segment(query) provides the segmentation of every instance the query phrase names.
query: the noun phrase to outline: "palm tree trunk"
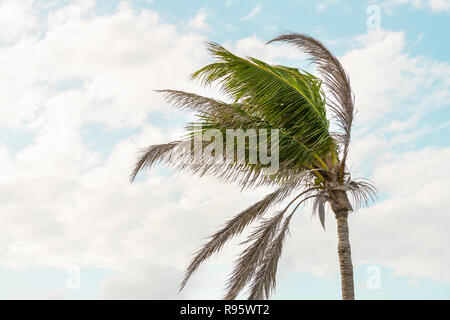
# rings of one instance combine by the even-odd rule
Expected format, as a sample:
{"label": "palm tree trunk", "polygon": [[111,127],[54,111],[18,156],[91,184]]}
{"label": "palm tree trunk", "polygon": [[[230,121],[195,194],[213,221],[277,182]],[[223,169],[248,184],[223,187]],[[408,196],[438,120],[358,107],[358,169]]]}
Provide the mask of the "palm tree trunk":
{"label": "palm tree trunk", "polygon": [[348,217],[348,213],[352,208],[345,191],[336,191],[331,194],[330,204],[335,214],[337,222],[338,246],[338,251],[341,277],[342,299],[345,300],[354,300],[354,291],[353,268],[351,256],[351,251],[349,238]]}
{"label": "palm tree trunk", "polygon": [[341,278],[342,298],[344,300],[354,300],[354,291],[353,268],[351,256],[351,251],[349,237],[349,231],[347,217],[348,219],[348,212],[343,211],[336,214],[337,223],[338,243],[338,251],[339,257]]}

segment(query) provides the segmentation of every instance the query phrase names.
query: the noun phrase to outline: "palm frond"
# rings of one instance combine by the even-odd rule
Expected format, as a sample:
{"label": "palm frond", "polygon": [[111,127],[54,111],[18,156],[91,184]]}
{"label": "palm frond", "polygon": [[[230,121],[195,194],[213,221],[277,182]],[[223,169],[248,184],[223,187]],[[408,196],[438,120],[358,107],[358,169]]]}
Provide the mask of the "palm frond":
{"label": "palm frond", "polygon": [[360,208],[369,205],[370,201],[375,201],[377,197],[377,190],[373,183],[366,179],[360,178],[352,181],[347,182],[347,186],[351,189],[349,191],[351,195],[356,208]]}
{"label": "palm frond", "polygon": [[[315,192],[315,188],[311,188],[297,195],[286,207],[271,218],[264,221],[250,235],[242,244],[251,243],[242,253],[238,259],[233,272],[227,284],[227,292],[225,299],[230,300],[234,299],[255,274],[266,253],[267,249],[275,236],[278,232],[279,225],[284,215],[291,205],[301,197]],[[293,214],[299,206],[307,200],[316,196],[315,194],[303,197],[298,203],[292,212]]]}
{"label": "palm frond", "polygon": [[[205,260],[218,251],[231,239],[239,235],[255,221],[260,222],[242,244],[247,245],[237,259],[233,270],[227,282],[225,299],[235,299],[245,286],[249,285],[249,299],[265,299],[275,289],[277,268],[285,238],[289,231],[289,224],[298,207],[313,198],[313,214],[317,213],[325,230],[325,204],[328,200],[333,210],[336,206],[335,196],[350,192],[357,208],[376,198],[376,189],[369,181],[361,179],[351,180],[345,164],[348,154],[354,111],[354,99],[348,77],[338,59],[320,42],[306,35],[293,33],[279,36],[267,43],[282,41],[295,45],[309,55],[310,61],[316,65],[322,80],[302,70],[283,66],[271,65],[251,57],[243,58],[235,55],[216,43],[209,43],[208,48],[216,61],[195,72],[191,77],[201,81],[205,85],[218,84],[222,92],[228,96],[230,103],[178,90],[156,90],[164,95],[167,102],[179,109],[195,113],[196,120],[186,126],[186,135],[178,141],[150,146],[142,151],[131,174],[132,182],[141,170],[150,168],[158,162],[163,162],[180,170],[199,175],[211,175],[223,182],[236,182],[242,189],[257,186],[276,186],[275,190],[228,221],[206,241],[202,247],[194,253],[180,286],[181,291],[192,275]],[[271,207],[291,197],[295,195],[284,208],[268,218],[264,216]],[[330,132],[327,110],[331,111],[331,116],[339,128],[338,132]],[[276,172],[269,173],[267,159],[272,160],[276,154]],[[326,99],[322,84],[330,95],[330,99]],[[295,204],[293,211],[286,217],[286,211]],[[351,204],[346,200],[346,210],[352,210]]]}
{"label": "palm frond", "polygon": [[326,201],[327,201],[328,190],[326,188],[325,190],[321,190],[316,193],[317,196],[314,198],[312,209],[313,215],[316,214],[320,217],[319,218],[321,224],[325,231],[325,210],[324,206]]}
{"label": "palm frond", "polygon": [[[194,257],[186,270],[185,276],[180,286],[180,290],[182,290],[192,275],[203,262],[214,253],[219,251],[226,242],[238,235],[251,223],[256,219],[264,215],[271,206],[284,200],[295,190],[301,185],[306,174],[307,173],[302,173],[295,178],[285,182],[282,186],[259,201],[237,215],[226,223],[223,227],[210,237],[210,240],[202,246],[202,248],[195,253]],[[312,189],[307,189],[299,195],[312,191]]]}
{"label": "palm frond", "polygon": [[292,212],[285,220],[276,238],[274,239],[265,253],[264,258],[253,278],[250,288],[249,300],[257,300],[268,299],[271,292],[275,289],[276,283],[276,275],[279,259],[281,255],[283,245],[285,238],[289,231],[289,224],[294,212]]}
{"label": "palm frond", "polygon": [[264,254],[264,253],[278,230],[279,225],[285,212],[285,209],[272,217],[261,223],[259,227],[249,235],[249,238],[242,244],[252,242],[241,254],[237,262],[234,270],[227,284],[227,292],[224,299],[229,300],[233,300],[251,279],[257,266]]}
{"label": "palm frond", "polygon": [[354,116],[354,97],[351,88],[349,78],[338,59],[319,41],[305,34],[290,33],[281,35],[269,41],[268,43],[277,42],[284,42],[295,45],[308,55],[310,56],[310,60],[315,63],[319,72],[322,76],[324,84],[330,92],[333,99],[328,99],[327,103],[337,121],[336,123],[342,131],[340,135],[343,148],[343,153],[341,163],[340,172],[343,173],[345,166],[346,159],[348,154],[351,131],[352,124]]}
{"label": "palm frond", "polygon": [[[194,140],[177,141],[165,144],[153,145],[143,150],[140,155],[131,174],[130,180],[133,182],[138,173],[145,169],[149,169],[158,162],[163,162],[182,171],[189,172],[200,176],[209,175],[215,176],[219,180],[224,182],[237,181],[243,188],[248,187],[252,184],[263,185],[277,185],[280,181],[293,175],[293,170],[287,167],[285,172],[281,166],[276,178],[264,173],[265,166],[258,164],[246,164],[240,165],[236,163],[231,163],[212,157],[205,157],[199,160],[198,157],[198,152],[195,151]],[[200,143],[202,150],[206,149],[214,142],[201,140],[196,143]]]}
{"label": "palm frond", "polygon": [[290,135],[295,136],[297,141],[303,145],[308,152],[304,152],[302,162],[307,163],[311,161],[315,152],[320,155],[328,152],[331,142],[331,137],[328,130],[328,122],[326,118],[325,101],[321,87],[321,81],[313,76],[305,73],[295,72],[290,68],[278,66],[272,66],[254,58],[245,59],[234,55],[218,44],[210,43],[208,48],[212,54],[220,62],[211,64],[194,73],[192,77],[201,80],[203,84],[209,85],[215,82],[219,83],[223,92],[227,94],[237,102],[245,102],[248,109],[268,123],[274,128],[284,128]]}
{"label": "palm frond", "polygon": [[162,161],[167,158],[167,157],[171,152],[175,148],[180,145],[180,141],[174,141],[169,143],[163,144],[153,145],[143,150],[137,161],[133,170],[130,177],[130,181],[133,182],[139,172],[144,168],[149,168],[153,166],[157,162]]}
{"label": "palm frond", "polygon": [[154,90],[157,92],[162,93],[167,102],[177,108],[183,110],[196,112],[198,116],[203,119],[206,117],[211,120],[220,124],[225,128],[231,128],[235,129],[242,128],[259,128],[260,126],[261,119],[254,117],[243,110],[239,104],[229,104],[222,101],[183,91],[166,89],[164,90]]}
{"label": "palm frond", "polygon": [[[182,170],[201,175],[211,174],[223,182],[236,181],[244,188],[263,185],[278,185],[284,181],[288,180],[305,169],[302,159],[308,151],[295,136],[287,132],[282,128],[276,128],[271,124],[253,113],[251,109],[244,103],[227,104],[221,101],[186,92],[174,90],[156,90],[162,93],[168,102],[181,109],[192,111],[196,111],[201,121],[193,123],[186,127],[188,133],[186,140],[168,144],[151,146],[145,150],[138,161],[132,174],[132,180],[140,170],[151,167],[156,161],[164,161],[168,164]],[[275,175],[265,175],[265,166],[258,163],[248,163],[248,157],[245,164],[229,163],[229,159],[203,158],[203,162],[199,164],[194,156],[192,148],[193,140],[198,139],[207,130],[211,129],[220,130],[224,139],[228,128],[248,130],[253,129],[259,130],[264,129],[279,129],[279,135],[277,140],[279,169]],[[224,151],[229,147],[225,138],[222,142]],[[271,130],[268,131],[267,141],[271,141]],[[209,145],[209,141],[203,141],[202,144],[205,148]],[[236,154],[238,145],[232,145]],[[250,154],[250,149],[245,149],[245,154]],[[259,149],[256,149],[254,153],[259,154]],[[209,156],[207,153],[202,156]]]}

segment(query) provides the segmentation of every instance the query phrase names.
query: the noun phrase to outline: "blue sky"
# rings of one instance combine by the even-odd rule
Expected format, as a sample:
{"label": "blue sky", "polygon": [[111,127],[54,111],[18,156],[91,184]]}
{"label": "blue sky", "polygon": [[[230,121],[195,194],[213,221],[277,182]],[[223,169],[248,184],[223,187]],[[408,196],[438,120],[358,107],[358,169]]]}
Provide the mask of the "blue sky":
{"label": "blue sky", "polygon": [[[244,56],[252,56],[271,62],[309,69],[302,55],[293,48],[280,45],[265,46],[265,42],[285,31],[307,33],[321,40],[339,57],[351,78],[358,111],[353,136],[350,162],[353,173],[371,178],[381,191],[377,202],[351,216],[350,225],[357,299],[450,299],[450,253],[445,249],[450,240],[449,200],[446,193],[450,186],[450,72],[448,31],[450,26],[450,0],[407,0],[361,1],[325,0],[248,1],[236,0],[210,1],[153,0],[107,1],[84,0],[64,1],[0,0],[0,164],[0,298],[66,299],[139,298],[149,299],[222,298],[224,284],[239,248],[237,238],[198,270],[184,292],[178,294],[177,286],[190,255],[223,222],[267,194],[271,189],[251,190],[240,193],[236,185],[224,185],[209,177],[201,179],[162,166],[139,176],[135,184],[129,185],[128,176],[138,150],[146,146],[176,139],[183,134],[183,125],[193,116],[168,107],[152,89],[173,88],[213,96],[218,94],[216,88],[203,88],[197,83],[189,81],[189,74],[211,61],[205,49],[204,42],[211,39]],[[340,299],[335,223],[332,216],[327,217],[326,233],[306,208],[294,220],[279,267],[278,286],[274,299]],[[376,12],[379,24],[370,24]]]}

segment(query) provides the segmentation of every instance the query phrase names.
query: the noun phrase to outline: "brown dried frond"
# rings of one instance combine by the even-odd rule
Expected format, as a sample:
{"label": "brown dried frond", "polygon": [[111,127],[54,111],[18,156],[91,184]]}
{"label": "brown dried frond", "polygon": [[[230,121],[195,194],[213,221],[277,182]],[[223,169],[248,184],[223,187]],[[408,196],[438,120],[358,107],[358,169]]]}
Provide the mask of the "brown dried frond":
{"label": "brown dried frond", "polygon": [[223,128],[231,128],[235,129],[247,127],[258,128],[257,124],[262,121],[242,109],[243,105],[239,103],[229,104],[222,101],[202,96],[192,93],[176,90],[164,89],[166,90],[156,90],[154,91],[162,93],[166,101],[171,104],[176,108],[183,110],[197,112],[202,115],[208,115],[208,118],[213,119],[215,124]]}
{"label": "brown dried frond", "polygon": [[366,179],[359,178],[352,181],[348,181],[346,185],[350,188],[350,193],[353,199],[354,204],[356,209],[364,206],[368,206],[370,201],[374,201],[377,197],[377,190],[373,183]]}
{"label": "brown dried frond", "polygon": [[180,144],[180,141],[174,141],[169,143],[163,144],[153,145],[143,150],[142,154],[139,158],[135,165],[135,167],[130,177],[131,182],[133,182],[139,172],[140,171],[145,168],[149,168],[156,162],[164,160],[176,146]]}
{"label": "brown dried frond", "polygon": [[180,290],[182,290],[191,276],[200,265],[203,262],[214,253],[220,250],[227,241],[238,235],[252,222],[266,213],[270,206],[282,201],[290,195],[293,191],[297,189],[302,182],[305,174],[301,174],[296,177],[284,183],[283,185],[273,192],[269,194],[261,200],[240,213],[226,223],[224,227],[211,236],[209,241],[203,245],[201,249],[196,252],[191,262],[186,271],[185,276],[180,286]]}
{"label": "brown dried frond", "polygon": [[277,231],[285,211],[283,210],[275,215],[275,216],[261,223],[261,224],[249,237],[244,243],[252,242],[242,253],[237,261],[236,265],[227,285],[227,293],[224,299],[229,300],[235,299],[238,294],[251,279],[259,263],[264,256],[267,247],[268,247]]}
{"label": "brown dried frond", "polygon": [[[278,262],[281,255],[283,243],[288,230],[290,221],[293,215],[301,204],[312,198],[316,198],[321,194],[315,189],[302,194],[311,194],[303,198],[295,207],[290,214],[285,220],[277,236],[267,248],[259,265],[253,272],[253,279],[250,288],[249,300],[260,300],[269,297],[271,291],[275,290],[276,282],[276,274]],[[285,210],[289,207],[289,205]]]}
{"label": "brown dried frond", "polygon": [[154,90],[157,92],[162,93],[166,101],[171,104],[175,107],[183,110],[190,111],[211,111],[217,108],[228,105],[226,103],[221,101],[210,98],[205,97],[192,93],[177,90],[166,89],[162,90]]}
{"label": "brown dried frond", "polygon": [[276,275],[279,258],[280,258],[284,241],[289,229],[289,224],[294,212],[292,212],[285,220],[276,238],[274,239],[265,253],[264,258],[253,278],[250,288],[249,300],[260,300],[269,298],[270,293],[275,289],[276,283]]}
{"label": "brown dried frond", "polygon": [[[257,268],[265,254],[267,248],[278,230],[279,225],[282,218],[291,205],[301,197],[315,192],[316,188],[309,188],[300,193],[289,202],[287,206],[273,217],[264,221],[242,244],[252,242],[243,252],[240,256],[237,262],[231,277],[230,278],[227,285],[227,292],[225,299],[229,300],[234,299],[237,295],[250,280],[255,273]],[[293,214],[300,204],[315,195],[305,196],[297,205],[292,212]]]}
{"label": "brown dried frond", "polygon": [[[287,163],[280,164],[279,169],[276,175],[270,175],[266,174],[266,168],[260,164],[248,164],[230,163],[224,158],[224,160],[213,157],[205,157],[199,162],[192,148],[192,141],[177,141],[165,144],[153,145],[143,150],[136,163],[130,177],[131,183],[140,171],[152,167],[155,163],[164,161],[166,164],[182,171],[189,172],[200,176],[211,175],[223,182],[236,182],[243,188],[249,188],[253,186],[278,186],[284,181],[292,179],[298,175],[298,171],[290,169]],[[200,141],[204,150],[214,141]]]}

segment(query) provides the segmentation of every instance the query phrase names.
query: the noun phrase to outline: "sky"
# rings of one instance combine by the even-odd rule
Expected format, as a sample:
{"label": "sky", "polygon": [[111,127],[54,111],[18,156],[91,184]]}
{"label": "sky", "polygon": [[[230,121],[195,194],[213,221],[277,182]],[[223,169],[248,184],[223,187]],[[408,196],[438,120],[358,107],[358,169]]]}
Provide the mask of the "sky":
{"label": "sky", "polygon": [[[209,39],[240,55],[300,68],[309,68],[302,54],[296,48],[265,42],[285,31],[308,33],[323,42],[339,58],[350,77],[357,107],[349,163],[353,175],[369,177],[379,189],[378,201],[350,215],[350,236],[355,274],[356,299],[450,299],[450,199],[447,194],[450,187],[450,41],[450,0],[394,0],[378,1],[310,0],[262,1],[224,0],[216,1],[146,0],[108,1],[84,0],[64,1],[0,0],[0,299],[220,299],[243,238],[236,238],[201,266],[182,293],[177,288],[192,254],[222,223],[272,191],[268,188],[240,191],[236,184],[223,184],[210,177],[199,178],[161,166],[139,175],[135,184],[129,185],[129,175],[138,151],[149,145],[171,141],[183,134],[184,123],[193,115],[169,107],[153,89],[176,89],[217,97],[217,88],[205,88],[189,79],[189,74],[212,61],[204,46]],[[328,211],[326,232],[307,207],[295,214],[279,265],[274,299],[340,299],[340,287],[335,220]]]}

